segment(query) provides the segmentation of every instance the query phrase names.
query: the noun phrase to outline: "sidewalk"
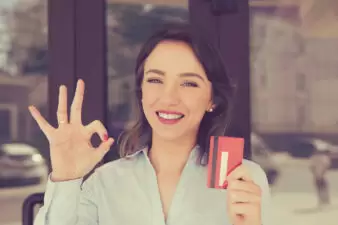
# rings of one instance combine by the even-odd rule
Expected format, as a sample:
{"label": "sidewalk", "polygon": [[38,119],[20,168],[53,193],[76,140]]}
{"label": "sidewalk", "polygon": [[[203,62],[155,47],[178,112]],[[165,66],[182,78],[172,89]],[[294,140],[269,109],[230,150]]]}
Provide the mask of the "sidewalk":
{"label": "sidewalk", "polygon": [[325,208],[321,209],[317,208],[315,196],[310,194],[294,193],[278,193],[278,195],[274,196],[272,200],[273,204],[275,217],[276,219],[274,225],[306,225],[338,225],[338,196],[334,196],[332,199],[332,204]]}
{"label": "sidewalk", "polygon": [[294,158],[285,153],[278,153],[273,156],[276,163],[282,171],[275,187],[272,187],[272,194],[273,218],[275,218],[273,225],[338,225],[338,179],[337,181],[338,170],[330,171],[327,175],[330,187],[331,205],[325,208],[319,209],[317,206],[317,199],[312,180],[312,176],[308,169],[309,160],[305,158]]}

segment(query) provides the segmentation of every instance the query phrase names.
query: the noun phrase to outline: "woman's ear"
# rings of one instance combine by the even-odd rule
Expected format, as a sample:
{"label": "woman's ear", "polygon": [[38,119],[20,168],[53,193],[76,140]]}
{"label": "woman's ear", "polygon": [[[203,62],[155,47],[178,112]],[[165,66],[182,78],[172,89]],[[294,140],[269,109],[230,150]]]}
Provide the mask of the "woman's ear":
{"label": "woman's ear", "polygon": [[213,112],[215,110],[216,106],[213,102],[209,102],[211,103],[209,104],[207,110],[205,111],[209,112]]}
{"label": "woman's ear", "polygon": [[214,98],[210,101],[207,111],[210,112],[214,111],[220,103],[221,102],[219,97],[215,96],[212,97]]}

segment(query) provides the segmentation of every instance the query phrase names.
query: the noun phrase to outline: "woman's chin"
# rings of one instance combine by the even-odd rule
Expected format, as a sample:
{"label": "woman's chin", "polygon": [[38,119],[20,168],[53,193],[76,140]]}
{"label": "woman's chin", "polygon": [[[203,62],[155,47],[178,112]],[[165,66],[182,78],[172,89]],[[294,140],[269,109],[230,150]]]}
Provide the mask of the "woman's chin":
{"label": "woman's chin", "polygon": [[180,142],[178,143],[187,142],[185,141],[191,142],[187,139],[192,139],[192,140],[196,138],[196,132],[180,127],[181,128],[175,129],[153,129],[153,140],[157,141],[158,140],[168,142]]}
{"label": "woman's chin", "polygon": [[179,123],[173,124],[164,124],[158,121],[151,121],[150,125],[151,125],[153,133],[153,139],[158,139],[162,141],[175,142],[181,142],[185,140],[183,139],[195,139],[197,134],[196,129],[192,128],[189,123],[183,118]]}

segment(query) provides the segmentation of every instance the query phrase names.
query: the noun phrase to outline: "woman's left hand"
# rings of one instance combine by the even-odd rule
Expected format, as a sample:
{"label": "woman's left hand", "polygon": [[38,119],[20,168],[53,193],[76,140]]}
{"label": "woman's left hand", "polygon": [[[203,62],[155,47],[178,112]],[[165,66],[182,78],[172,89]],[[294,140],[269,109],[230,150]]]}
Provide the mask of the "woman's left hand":
{"label": "woman's left hand", "polygon": [[228,211],[230,218],[231,224],[236,225],[261,225],[261,188],[257,185],[253,181],[247,168],[242,164],[229,174],[227,178],[228,183],[227,192],[227,205]]}

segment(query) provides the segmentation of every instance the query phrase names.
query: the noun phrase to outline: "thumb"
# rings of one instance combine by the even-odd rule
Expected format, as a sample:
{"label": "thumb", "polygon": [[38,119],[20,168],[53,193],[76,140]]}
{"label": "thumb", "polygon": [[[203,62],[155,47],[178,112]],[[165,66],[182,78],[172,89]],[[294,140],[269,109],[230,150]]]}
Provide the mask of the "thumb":
{"label": "thumb", "polygon": [[96,148],[95,153],[96,156],[99,161],[101,160],[110,149],[111,145],[114,143],[114,139],[112,138],[110,138],[106,141],[101,142],[101,144]]}

